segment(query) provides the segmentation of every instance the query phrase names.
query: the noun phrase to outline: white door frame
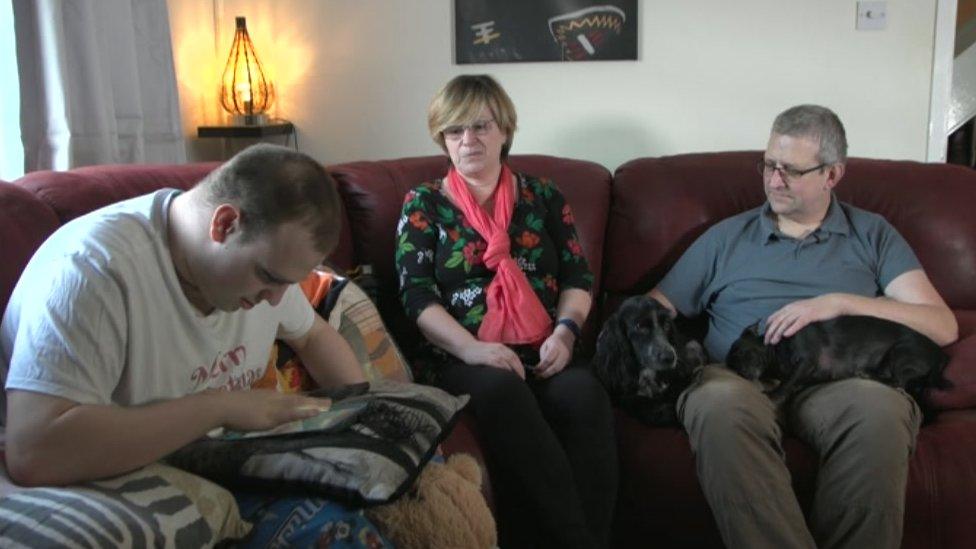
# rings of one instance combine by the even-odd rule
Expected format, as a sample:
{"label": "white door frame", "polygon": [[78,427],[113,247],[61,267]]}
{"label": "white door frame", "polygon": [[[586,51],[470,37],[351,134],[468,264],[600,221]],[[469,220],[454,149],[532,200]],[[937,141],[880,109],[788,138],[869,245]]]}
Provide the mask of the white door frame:
{"label": "white door frame", "polygon": [[947,127],[947,115],[950,102],[956,28],[957,0],[937,0],[934,35],[932,81],[931,86],[929,126],[926,159],[930,162],[945,162],[948,136]]}

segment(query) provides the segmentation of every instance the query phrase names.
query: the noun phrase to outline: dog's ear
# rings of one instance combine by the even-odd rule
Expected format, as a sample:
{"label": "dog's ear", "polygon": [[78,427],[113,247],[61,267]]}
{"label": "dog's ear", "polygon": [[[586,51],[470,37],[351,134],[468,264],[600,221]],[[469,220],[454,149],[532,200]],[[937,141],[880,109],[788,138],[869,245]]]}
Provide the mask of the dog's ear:
{"label": "dog's ear", "polygon": [[616,392],[621,391],[626,384],[626,379],[635,361],[629,340],[627,336],[621,312],[629,303],[625,302],[620,308],[606,320],[598,338],[593,362],[595,374],[606,387],[613,397]]}
{"label": "dog's ear", "polygon": [[749,335],[755,337],[760,337],[759,327],[761,323],[761,320],[757,320],[756,322],[746,327],[742,334],[743,335]]}

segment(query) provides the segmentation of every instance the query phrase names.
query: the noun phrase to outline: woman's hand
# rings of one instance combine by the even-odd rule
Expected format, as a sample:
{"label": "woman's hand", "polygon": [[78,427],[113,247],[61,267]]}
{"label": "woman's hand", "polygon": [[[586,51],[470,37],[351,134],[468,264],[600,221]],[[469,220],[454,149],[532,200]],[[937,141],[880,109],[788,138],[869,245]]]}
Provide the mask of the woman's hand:
{"label": "woman's hand", "polygon": [[551,335],[544,342],[539,350],[540,362],[533,371],[538,378],[548,378],[562,371],[567,365],[572,357],[573,351],[573,344],[575,337],[565,326],[558,325]]}
{"label": "woman's hand", "polygon": [[459,358],[469,365],[484,365],[514,371],[521,379],[525,379],[525,370],[519,357],[507,346],[501,343],[476,341],[467,345],[460,351]]}

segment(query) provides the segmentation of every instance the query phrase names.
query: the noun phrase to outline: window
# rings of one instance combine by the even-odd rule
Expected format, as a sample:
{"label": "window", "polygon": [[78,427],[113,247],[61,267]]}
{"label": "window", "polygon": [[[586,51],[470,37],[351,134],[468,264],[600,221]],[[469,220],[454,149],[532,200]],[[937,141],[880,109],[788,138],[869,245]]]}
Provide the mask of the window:
{"label": "window", "polygon": [[20,126],[20,105],[19,82],[14,31],[13,8],[11,2],[0,2],[0,73],[3,77],[3,83],[0,87],[0,179],[10,181],[24,175],[24,157]]}

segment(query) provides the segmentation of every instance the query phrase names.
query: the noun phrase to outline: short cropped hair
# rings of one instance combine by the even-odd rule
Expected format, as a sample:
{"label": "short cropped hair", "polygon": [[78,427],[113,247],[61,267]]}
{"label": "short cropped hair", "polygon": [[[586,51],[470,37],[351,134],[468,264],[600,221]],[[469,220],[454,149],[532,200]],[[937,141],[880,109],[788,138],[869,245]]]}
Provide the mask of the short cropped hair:
{"label": "short cropped hair", "polygon": [[316,249],[326,254],[330,253],[337,243],[341,227],[341,202],[334,180],[320,164],[307,155],[286,147],[268,144],[258,144],[246,148],[206,177],[199,185],[208,204],[215,206],[226,203],[234,205],[241,211],[242,240],[247,241],[267,233],[285,223],[296,221],[304,223],[311,233]]}
{"label": "short cropped hair", "polygon": [[477,119],[482,108],[487,106],[492,113],[495,123],[506,136],[506,140],[501,149],[501,159],[507,158],[517,127],[517,116],[515,108],[509,96],[496,80],[488,75],[461,75],[452,79],[435,95],[428,109],[428,126],[431,138],[447,153],[443,131],[450,126],[467,124]]}
{"label": "short cropped hair", "polygon": [[838,116],[831,110],[823,106],[806,104],[792,107],[777,116],[773,124],[772,130],[773,134],[808,138],[819,142],[818,161],[824,164],[835,164],[847,162],[847,143],[845,129]]}

